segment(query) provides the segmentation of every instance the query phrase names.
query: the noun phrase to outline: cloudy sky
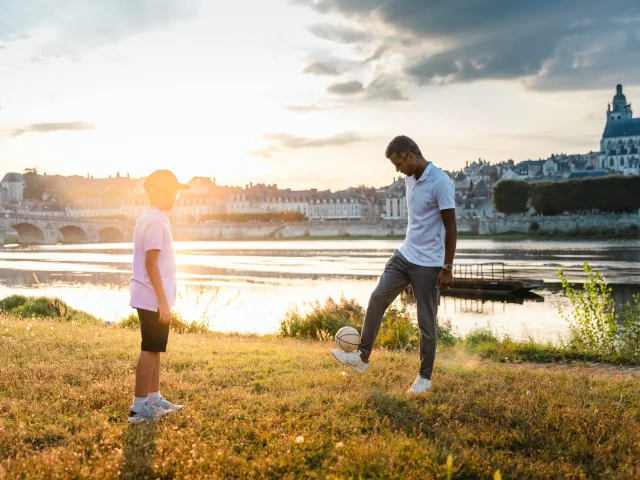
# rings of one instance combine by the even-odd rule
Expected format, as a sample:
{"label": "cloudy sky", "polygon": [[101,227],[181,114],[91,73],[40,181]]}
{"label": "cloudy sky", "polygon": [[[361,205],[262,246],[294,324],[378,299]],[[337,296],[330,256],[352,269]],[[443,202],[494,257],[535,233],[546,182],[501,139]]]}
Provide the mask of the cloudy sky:
{"label": "cloudy sky", "polygon": [[194,175],[216,176],[219,183],[238,184],[265,182],[293,188],[388,184],[396,173],[384,157],[385,144],[398,133],[416,138],[427,158],[450,170],[480,157],[492,161],[546,157],[552,153],[580,153],[598,149],[607,105],[621,81],[629,100],[640,99],[640,2],[633,0],[541,0],[526,2],[507,0],[257,0],[0,0],[0,173],[34,166],[49,173],[142,176],[157,168],[172,168],[184,181]]}

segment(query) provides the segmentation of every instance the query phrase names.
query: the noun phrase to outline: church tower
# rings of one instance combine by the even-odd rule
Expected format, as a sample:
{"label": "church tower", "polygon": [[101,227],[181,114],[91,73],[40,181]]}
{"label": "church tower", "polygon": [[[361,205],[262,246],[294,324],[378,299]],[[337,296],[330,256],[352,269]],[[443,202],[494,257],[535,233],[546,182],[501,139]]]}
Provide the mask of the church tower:
{"label": "church tower", "polygon": [[609,104],[607,112],[607,123],[620,120],[628,120],[632,119],[632,114],[631,105],[627,103],[626,97],[623,93],[623,88],[621,84],[618,84],[616,88],[616,94],[613,98],[612,104]]}

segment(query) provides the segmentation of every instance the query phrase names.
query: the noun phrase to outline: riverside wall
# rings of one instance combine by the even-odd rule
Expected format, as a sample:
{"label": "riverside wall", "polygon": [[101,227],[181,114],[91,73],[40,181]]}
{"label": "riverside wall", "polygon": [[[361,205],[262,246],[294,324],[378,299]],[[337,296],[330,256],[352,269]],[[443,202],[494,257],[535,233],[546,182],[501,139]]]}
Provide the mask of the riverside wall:
{"label": "riverside wall", "polygon": [[477,232],[481,235],[488,235],[512,232],[526,233],[536,228],[535,223],[540,230],[565,232],[578,229],[583,230],[597,228],[619,228],[635,226],[640,226],[640,214],[598,214],[596,215],[569,215],[547,216],[511,215],[502,217],[484,218],[477,220]]}
{"label": "riverside wall", "polygon": [[[353,221],[349,222],[307,222],[277,223],[218,223],[207,225],[173,225],[174,238],[178,240],[214,240],[259,239],[311,238],[334,237],[382,237],[403,236],[406,231],[406,221]],[[501,217],[481,218],[461,218],[457,220],[458,232],[477,233],[481,235],[492,235],[513,232],[525,233],[531,231],[533,224],[537,224],[540,230],[561,232],[582,229],[640,226],[640,214],[600,214],[595,215],[530,216],[526,215],[513,215]]]}
{"label": "riverside wall", "polygon": [[398,221],[364,222],[353,221],[351,222],[314,222],[270,223],[219,223],[208,225],[187,226],[183,225],[175,225],[172,228],[175,240],[221,240],[244,239],[267,239],[341,237],[374,237],[403,236],[406,231],[406,222]]}

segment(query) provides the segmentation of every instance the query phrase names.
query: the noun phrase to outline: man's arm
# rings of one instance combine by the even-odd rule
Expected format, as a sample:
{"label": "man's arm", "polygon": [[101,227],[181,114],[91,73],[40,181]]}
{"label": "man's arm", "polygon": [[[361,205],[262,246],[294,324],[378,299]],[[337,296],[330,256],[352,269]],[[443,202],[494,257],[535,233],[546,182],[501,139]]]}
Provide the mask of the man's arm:
{"label": "man's arm", "polygon": [[[453,265],[457,242],[457,232],[455,208],[449,209],[441,210],[441,215],[445,230],[445,265],[449,264]],[[453,283],[453,272],[448,272],[443,269],[440,273],[438,280],[438,289],[445,290],[451,287]]]}
{"label": "man's arm", "polygon": [[162,282],[160,271],[158,265],[158,258],[161,250],[152,249],[146,251],[145,262],[145,267],[159,302],[159,306],[160,322],[165,323],[170,323],[171,319],[171,311]]}

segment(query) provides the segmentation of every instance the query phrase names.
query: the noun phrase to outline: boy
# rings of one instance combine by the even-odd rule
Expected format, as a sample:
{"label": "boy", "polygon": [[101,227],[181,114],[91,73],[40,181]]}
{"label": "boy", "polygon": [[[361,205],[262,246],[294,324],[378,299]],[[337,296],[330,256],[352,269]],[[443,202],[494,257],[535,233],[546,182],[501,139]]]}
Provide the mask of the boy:
{"label": "boy", "polygon": [[139,316],[142,340],[141,351],[136,368],[136,380],[134,401],[129,413],[129,422],[133,423],[160,418],[171,411],[182,409],[182,405],[175,405],[163,398],[159,390],[160,353],[166,351],[173,306],[176,300],[176,260],[169,220],[163,212],[170,211],[174,206],[180,190],[189,189],[189,185],[180,184],[174,174],[167,170],[157,170],[146,179],[143,185],[151,203],[143,212],[137,221],[134,234],[133,274],[131,281],[131,297],[130,306],[136,308]]}

